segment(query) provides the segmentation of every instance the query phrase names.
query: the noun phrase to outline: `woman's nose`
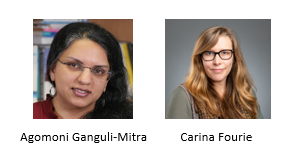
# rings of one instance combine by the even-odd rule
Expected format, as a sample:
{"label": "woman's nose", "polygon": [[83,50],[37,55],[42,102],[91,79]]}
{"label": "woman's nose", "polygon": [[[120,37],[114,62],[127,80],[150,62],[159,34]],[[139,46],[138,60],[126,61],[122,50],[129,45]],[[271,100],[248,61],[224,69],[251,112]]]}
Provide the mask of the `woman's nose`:
{"label": "woman's nose", "polygon": [[81,71],[81,72],[78,78],[78,81],[83,84],[87,85],[91,83],[92,81],[92,75],[90,74],[92,74],[90,69],[88,68],[83,68]]}
{"label": "woman's nose", "polygon": [[221,63],[221,59],[219,55],[218,54],[214,54],[216,55],[213,61],[214,64],[216,65],[220,65]]}

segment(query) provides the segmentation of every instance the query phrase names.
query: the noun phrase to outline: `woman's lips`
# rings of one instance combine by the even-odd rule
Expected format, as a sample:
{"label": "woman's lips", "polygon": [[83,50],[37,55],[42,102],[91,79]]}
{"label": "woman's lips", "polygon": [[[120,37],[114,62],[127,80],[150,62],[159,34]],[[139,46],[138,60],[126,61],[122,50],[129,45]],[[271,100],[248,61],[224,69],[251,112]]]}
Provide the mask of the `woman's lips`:
{"label": "woman's lips", "polygon": [[90,91],[77,88],[72,88],[73,91],[76,96],[80,97],[84,97],[88,96],[91,92]]}
{"label": "woman's lips", "polygon": [[213,69],[212,68],[213,72],[217,73],[221,73],[224,69]]}

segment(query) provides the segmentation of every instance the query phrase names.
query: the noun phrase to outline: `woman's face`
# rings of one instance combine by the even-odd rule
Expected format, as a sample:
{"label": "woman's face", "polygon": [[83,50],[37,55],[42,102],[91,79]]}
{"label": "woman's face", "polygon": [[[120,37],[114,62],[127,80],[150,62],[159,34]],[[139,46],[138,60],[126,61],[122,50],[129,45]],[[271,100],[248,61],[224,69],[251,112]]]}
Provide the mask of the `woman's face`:
{"label": "woman's face", "polygon": [[[231,70],[234,58],[234,54],[232,54],[232,56],[230,59],[226,60],[221,59],[219,55],[217,53],[213,61],[205,61],[203,58],[203,66],[205,71],[207,75],[212,81],[213,82],[226,82],[227,77]],[[231,39],[227,36],[220,36],[216,45],[214,46],[209,50],[208,51],[218,52],[222,50],[227,50],[225,49],[231,50],[233,49]]]}
{"label": "woman's face", "polygon": [[[73,109],[80,108],[86,108],[93,109],[96,101],[101,95],[105,91],[107,84],[108,80],[100,80],[93,74],[89,68],[83,68],[83,71],[77,70],[74,71],[72,67],[76,67],[74,66],[76,65],[71,63],[77,63],[85,67],[93,67],[100,66],[105,70],[109,71],[109,63],[107,58],[106,51],[98,44],[90,40],[76,40],[67,48],[59,58],[61,62],[57,61],[55,68],[51,69],[50,74],[52,81],[55,81],[57,93],[53,100],[69,108]],[[69,66],[61,63],[69,63],[73,66]]]}

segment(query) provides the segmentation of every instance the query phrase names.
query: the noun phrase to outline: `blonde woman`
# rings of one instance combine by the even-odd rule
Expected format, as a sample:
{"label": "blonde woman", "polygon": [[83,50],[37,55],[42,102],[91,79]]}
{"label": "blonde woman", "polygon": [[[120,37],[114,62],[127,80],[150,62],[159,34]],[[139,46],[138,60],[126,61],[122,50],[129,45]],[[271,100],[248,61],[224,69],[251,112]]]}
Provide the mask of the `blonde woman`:
{"label": "blonde woman", "polygon": [[263,118],[259,106],[253,87],[254,87],[253,82],[247,70],[246,65],[236,38],[232,30],[225,27],[214,26],[204,31],[199,37],[196,43],[191,59],[191,63],[189,72],[184,83],[176,88],[173,93],[167,108],[166,118],[171,119],[186,119],[190,118],[199,119],[226,119],[230,118],[235,119],[250,119]]}

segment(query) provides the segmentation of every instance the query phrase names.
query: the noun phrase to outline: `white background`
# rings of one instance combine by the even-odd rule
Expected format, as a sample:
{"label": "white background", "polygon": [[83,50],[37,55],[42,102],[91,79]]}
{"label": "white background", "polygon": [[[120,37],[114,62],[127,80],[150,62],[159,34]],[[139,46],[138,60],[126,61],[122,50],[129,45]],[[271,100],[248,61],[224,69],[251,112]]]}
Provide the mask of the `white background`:
{"label": "white background", "polygon": [[[8,3],[1,2],[0,8],[1,16],[1,54],[1,75],[1,131],[0,136],[1,150],[94,150],[192,150],[196,149],[211,150],[287,150],[289,141],[289,118],[287,112],[289,104],[289,43],[289,17],[285,14],[289,14],[288,4],[277,0],[271,3],[264,1],[217,1],[213,2],[207,1],[200,2],[190,1],[148,1],[144,2],[116,1],[99,2],[95,1],[69,1],[65,2],[52,0],[43,2],[12,1]],[[223,19],[227,18],[234,19],[271,19],[272,26],[271,51],[271,68],[272,72],[271,77],[271,107],[272,119],[258,120],[164,120],[165,89],[165,19],[180,19]],[[58,19],[73,19],[77,18],[96,19],[133,19],[134,35],[134,120],[32,120],[32,91],[33,86],[32,21],[39,18]],[[129,142],[102,142],[98,143],[90,142],[74,142],[70,137],[68,142],[36,142],[32,144],[20,140],[22,133],[29,135],[61,135],[69,133],[69,137],[74,133],[97,135],[108,133],[133,133],[141,135],[147,135],[147,142]],[[181,133],[215,135],[215,142],[182,142],[180,138]],[[253,137],[251,142],[219,142],[217,137],[219,132],[232,135],[247,134]]]}

